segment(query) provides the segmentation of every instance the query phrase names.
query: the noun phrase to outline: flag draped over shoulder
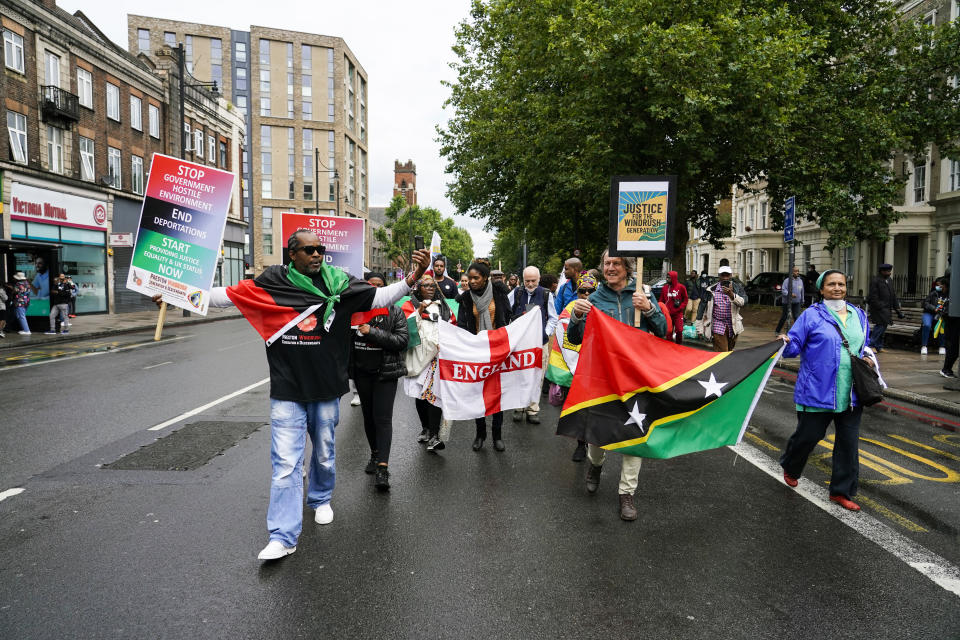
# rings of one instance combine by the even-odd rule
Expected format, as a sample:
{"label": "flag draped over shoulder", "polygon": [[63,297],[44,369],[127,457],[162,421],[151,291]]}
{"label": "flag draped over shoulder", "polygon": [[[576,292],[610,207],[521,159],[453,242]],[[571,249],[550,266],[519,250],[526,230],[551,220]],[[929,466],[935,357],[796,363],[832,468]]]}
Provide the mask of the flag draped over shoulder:
{"label": "flag draped over shoulder", "polygon": [[584,339],[572,385],[561,413],[557,433],[575,438],[628,455],[655,458],[668,458],[684,454],[738,443],[783,347],[779,340],[758,347],[732,352],[708,352],[671,343],[619,322],[602,313],[588,313]]}
{"label": "flag draped over shoulder", "polygon": [[435,386],[435,392],[446,419],[461,420],[481,417],[506,410],[526,407],[540,396],[542,360],[542,325],[540,308],[535,308],[506,327],[480,332],[476,335],[448,323],[439,323],[439,341],[438,382]]}
{"label": "flag draped over shoulder", "polygon": [[[419,332],[415,316],[417,309],[409,295],[405,296],[395,303],[401,310],[406,320],[408,332],[408,342],[407,349],[412,349],[421,343]],[[455,325],[459,306],[458,302],[453,299],[445,299],[444,301],[451,310],[451,322]]]}
{"label": "flag draped over shoulder", "polygon": [[576,301],[574,300],[567,305],[559,316],[556,330],[550,341],[550,352],[545,377],[552,382],[561,386],[570,387],[577,366],[581,345],[572,343],[566,338],[572,309]]}

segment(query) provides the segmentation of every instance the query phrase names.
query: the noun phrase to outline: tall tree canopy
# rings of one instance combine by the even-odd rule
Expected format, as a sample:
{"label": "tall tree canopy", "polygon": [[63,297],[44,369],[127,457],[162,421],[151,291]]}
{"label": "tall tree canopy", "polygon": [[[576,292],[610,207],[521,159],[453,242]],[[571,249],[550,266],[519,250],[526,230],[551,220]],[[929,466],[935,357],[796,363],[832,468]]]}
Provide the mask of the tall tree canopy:
{"label": "tall tree canopy", "polygon": [[467,230],[456,226],[452,218],[444,218],[438,210],[432,207],[408,206],[403,196],[395,196],[385,211],[386,221],[383,228],[377,230],[375,235],[382,244],[387,255],[404,266],[413,247],[413,237],[417,235],[423,236],[425,244],[429,246],[434,230],[441,235],[441,250],[447,261],[447,272],[453,272],[458,260],[466,268],[473,259],[473,247],[472,238]]}
{"label": "tall tree canopy", "polygon": [[456,75],[448,102],[455,114],[439,132],[448,171],[455,176],[448,193],[460,211],[486,220],[491,229],[526,230],[531,243],[566,251],[576,246],[595,256],[606,243],[610,177],[633,174],[677,174],[679,216],[674,257],[682,259],[688,221],[716,242],[729,233],[718,220],[714,204],[729,195],[731,186],[766,180],[775,224],[782,224],[782,201],[795,194],[801,212],[830,232],[832,246],[847,246],[856,239],[884,237],[903,193],[903,178],[894,171],[891,156],[896,149],[916,154],[932,142],[948,150],[960,136],[959,92],[946,77],[960,75],[960,29],[956,23],[933,28],[902,20],[892,3],[849,0],[708,0],[692,3],[663,0],[474,0],[470,17],[457,28]]}

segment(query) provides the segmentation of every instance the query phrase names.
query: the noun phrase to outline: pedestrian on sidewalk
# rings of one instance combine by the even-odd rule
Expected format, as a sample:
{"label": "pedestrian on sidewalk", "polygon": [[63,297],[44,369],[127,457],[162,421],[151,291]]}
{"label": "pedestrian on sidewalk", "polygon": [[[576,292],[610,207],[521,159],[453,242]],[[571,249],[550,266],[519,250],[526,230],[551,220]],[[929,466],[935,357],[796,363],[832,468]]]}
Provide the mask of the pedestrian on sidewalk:
{"label": "pedestrian on sidewalk", "polygon": [[[547,362],[549,355],[549,336],[553,335],[558,319],[554,297],[550,290],[540,285],[540,272],[538,267],[530,265],[523,270],[523,286],[516,288],[508,294],[508,300],[511,305],[511,321],[517,319],[535,307],[541,309],[542,343],[541,349],[543,358],[542,362]],[[527,422],[531,424],[540,424],[539,413],[540,409],[538,400],[534,400],[526,409],[513,410],[513,422],[522,421],[525,413]],[[545,366],[541,371],[540,383],[542,387]]]}
{"label": "pedestrian on sidewalk", "polygon": [[684,313],[685,319],[687,324],[691,324],[694,322],[697,308],[701,297],[701,290],[697,271],[691,270],[685,285],[688,296],[688,301]]}
{"label": "pedestrian on sidewalk", "polygon": [[14,304],[16,317],[22,329],[18,332],[22,335],[32,335],[26,318],[26,311],[30,304],[31,292],[30,286],[25,275],[21,270],[14,274]]}
{"label": "pedestrian on sidewalk", "polygon": [[742,333],[744,329],[740,310],[745,302],[743,295],[737,290],[732,280],[732,270],[729,266],[725,265],[718,268],[719,281],[707,289],[704,295],[708,301],[700,331],[705,338],[712,341],[714,350],[720,352],[732,351],[735,347],[737,337]]}
{"label": "pedestrian on sidewalk", "polygon": [[[275,560],[295,552],[302,525],[304,489],[302,468],[307,434],[314,444],[308,475],[307,506],[315,511],[314,521],[322,526],[333,522],[331,500],[335,482],[335,429],[339,419],[340,397],[347,392],[352,313],[388,306],[409,292],[411,283],[421,276],[429,263],[429,250],[415,250],[412,260],[418,265],[406,280],[378,289],[324,262],[325,249],[316,233],[299,229],[286,240],[290,265],[270,265],[255,279],[241,280],[237,285],[211,289],[210,307],[227,307],[236,305],[265,341],[270,375],[270,405],[272,473],[267,521],[270,540],[257,557],[261,560]],[[153,297],[158,306],[163,302],[159,294]]]}
{"label": "pedestrian on sidewalk", "polygon": [[[583,340],[587,314],[594,308],[630,326],[635,326],[635,313],[643,314],[638,328],[661,338],[666,337],[666,320],[656,301],[642,289],[633,276],[635,269],[634,257],[611,257],[606,249],[600,259],[605,280],[588,299],[575,301],[568,330],[568,337],[573,344],[581,344]],[[634,501],[634,497],[638,484],[642,458],[626,455],[622,457],[618,494],[620,518],[625,521],[637,520],[638,514]],[[601,448],[589,443],[587,453],[589,464],[586,477],[586,489],[589,494],[595,494],[599,487],[606,452]]]}
{"label": "pedestrian on sidewalk", "polygon": [[[688,294],[685,285],[679,283],[677,271],[669,271],[667,281],[661,290],[660,300],[666,307],[671,320],[674,340],[676,344],[682,344],[683,338],[684,315],[688,300]],[[668,334],[667,339],[672,338]]]}
{"label": "pedestrian on sidewalk", "polygon": [[78,292],[78,288],[71,276],[67,273],[67,282],[71,290],[71,296],[68,317],[71,319],[76,318],[76,301]]}
{"label": "pedestrian on sidewalk", "polygon": [[[458,298],[459,306],[457,317],[458,326],[469,331],[475,335],[482,331],[496,329],[507,326],[511,319],[511,306],[508,297],[509,291],[505,285],[492,279],[489,262],[483,259],[476,259],[467,270],[469,289]],[[502,437],[503,411],[491,415],[491,433],[495,450],[501,452],[505,450],[505,444]],[[475,420],[476,434],[472,447],[473,451],[480,451],[487,435],[486,418],[482,417]]]}
{"label": "pedestrian on sidewalk", "polygon": [[795,266],[792,271],[792,276],[788,276],[783,282],[781,286],[781,299],[782,311],[780,319],[774,333],[780,334],[787,320],[788,314],[792,314],[793,322],[795,322],[799,316],[804,295],[804,281],[800,274],[799,266]]}
{"label": "pedestrian on sidewalk", "polygon": [[903,319],[904,315],[901,310],[899,301],[895,293],[891,277],[893,266],[887,262],[878,266],[878,275],[872,278],[866,300],[870,317],[874,324],[871,334],[871,347],[877,352],[882,352],[884,347],[884,335],[887,328],[892,322],[892,312],[896,312],[899,319]]}
{"label": "pedestrian on sidewalk", "polygon": [[[950,301],[948,297],[944,303],[942,314],[945,324],[944,340],[945,348],[944,362],[939,373],[946,378],[957,378],[953,371],[953,367],[960,355],[960,317],[951,317],[949,311]],[[945,292],[949,292],[950,284],[949,276],[944,276],[941,280],[942,285]]]}
{"label": "pedestrian on sidewalk", "polygon": [[10,297],[7,292],[5,283],[0,288],[0,338],[5,338],[4,328],[5,330],[7,311],[7,302]]}
{"label": "pedestrian on sidewalk", "polygon": [[[944,307],[946,303],[947,295],[940,279],[936,279],[927,297],[924,302],[923,309],[921,331],[921,355],[927,355],[930,335],[939,322],[941,331],[945,326]],[[935,342],[939,349],[939,354],[943,356],[946,352],[940,333],[935,338]]]}
{"label": "pedestrian on sidewalk", "polygon": [[796,487],[809,456],[825,434],[828,426],[833,423],[836,431],[830,487],[830,500],[851,511],[859,511],[861,507],[853,501],[858,489],[859,453],[859,428],[863,409],[853,387],[850,353],[868,357],[866,361],[877,368],[877,362],[867,344],[870,331],[865,312],[846,302],[846,277],[841,271],[827,270],[818,277],[817,285],[823,298],[822,302],[814,304],[799,318],[787,335],[779,335],[786,343],[783,358],[802,357],[794,392],[798,421],[797,428],[788,441],[780,462],[784,472],[784,482],[791,487]]}
{"label": "pedestrian on sidewalk", "polygon": [[[375,474],[375,487],[382,492],[390,488],[388,466],[392,440],[392,418],[398,379],[407,374],[403,356],[408,344],[408,330],[405,317],[398,306],[390,305],[386,307],[370,310],[377,315],[358,325],[353,338],[350,362],[350,374],[356,385],[361,402],[365,434],[371,451],[370,459],[365,469],[366,474]],[[385,287],[385,277],[379,273],[369,273],[365,280],[378,289]]]}
{"label": "pedestrian on sidewalk", "polygon": [[56,335],[56,322],[59,316],[61,334],[65,334],[69,333],[69,303],[71,295],[71,288],[64,273],[60,273],[50,287],[50,302],[51,310],[49,316],[49,330],[45,333],[48,335]]}

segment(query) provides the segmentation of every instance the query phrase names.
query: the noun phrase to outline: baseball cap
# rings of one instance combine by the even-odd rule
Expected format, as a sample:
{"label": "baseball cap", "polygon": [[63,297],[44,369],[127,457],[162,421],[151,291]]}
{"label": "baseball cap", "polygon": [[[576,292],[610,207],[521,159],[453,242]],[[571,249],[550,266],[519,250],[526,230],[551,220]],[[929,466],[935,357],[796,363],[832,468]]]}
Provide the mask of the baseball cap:
{"label": "baseball cap", "polygon": [[732,269],[728,266],[720,266],[718,270],[718,274],[728,273],[732,274]]}

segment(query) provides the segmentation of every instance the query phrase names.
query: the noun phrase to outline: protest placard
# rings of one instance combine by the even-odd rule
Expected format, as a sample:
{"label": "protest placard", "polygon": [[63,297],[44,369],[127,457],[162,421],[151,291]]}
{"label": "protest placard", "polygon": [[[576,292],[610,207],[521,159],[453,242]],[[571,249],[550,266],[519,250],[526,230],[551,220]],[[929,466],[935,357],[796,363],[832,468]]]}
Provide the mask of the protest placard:
{"label": "protest placard", "polygon": [[672,242],[676,203],[676,176],[617,176],[611,179],[609,240],[610,254],[618,256],[670,257],[673,252]]}
{"label": "protest placard", "polygon": [[[313,214],[303,214],[289,212],[281,214],[281,230],[284,243],[295,231],[304,230],[316,233],[325,248],[325,262],[329,265],[339,267],[355,277],[362,279],[365,241],[364,220],[360,218]],[[286,259],[286,249],[283,252]]]}

